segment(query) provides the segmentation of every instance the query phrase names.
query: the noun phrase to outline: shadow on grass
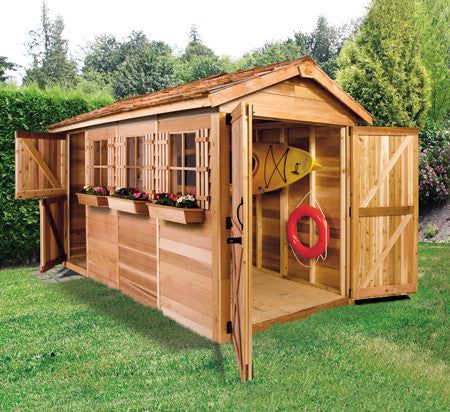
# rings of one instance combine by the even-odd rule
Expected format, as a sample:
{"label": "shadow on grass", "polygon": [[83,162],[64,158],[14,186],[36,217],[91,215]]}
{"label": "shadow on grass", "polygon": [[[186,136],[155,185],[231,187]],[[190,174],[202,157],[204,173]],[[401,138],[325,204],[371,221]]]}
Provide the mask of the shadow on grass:
{"label": "shadow on grass", "polygon": [[354,305],[363,305],[379,303],[386,302],[397,301],[406,300],[410,300],[410,297],[407,295],[403,295],[399,296],[391,296],[375,298],[357,300]]}
{"label": "shadow on grass", "polygon": [[217,354],[220,350],[220,346],[180,325],[176,322],[163,315],[161,311],[147,307],[136,302],[116,290],[107,287],[90,279],[87,278],[56,284],[57,290],[62,293],[76,304],[82,303],[87,305],[95,312],[106,318],[110,319],[116,322],[149,340],[161,346],[172,350],[183,351],[195,349],[211,349],[213,362],[220,368],[223,361]]}

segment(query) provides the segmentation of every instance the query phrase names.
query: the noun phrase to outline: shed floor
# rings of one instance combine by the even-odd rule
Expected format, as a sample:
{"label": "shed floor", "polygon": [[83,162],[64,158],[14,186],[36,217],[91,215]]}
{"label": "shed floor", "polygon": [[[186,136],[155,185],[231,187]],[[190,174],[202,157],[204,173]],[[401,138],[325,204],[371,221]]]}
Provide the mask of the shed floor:
{"label": "shed floor", "polygon": [[281,323],[308,316],[313,313],[323,309],[347,304],[349,300],[338,294],[311,286],[261,272],[253,267],[253,295],[252,316],[253,330],[256,331],[265,329],[275,323]]}

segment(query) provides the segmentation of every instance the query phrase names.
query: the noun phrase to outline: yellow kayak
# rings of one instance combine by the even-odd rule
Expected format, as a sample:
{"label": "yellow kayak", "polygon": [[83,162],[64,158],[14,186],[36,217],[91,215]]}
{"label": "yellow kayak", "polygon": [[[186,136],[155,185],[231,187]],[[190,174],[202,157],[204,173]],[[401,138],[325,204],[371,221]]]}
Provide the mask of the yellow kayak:
{"label": "yellow kayak", "polygon": [[312,171],[319,170],[322,166],[314,160],[308,152],[294,147],[283,144],[269,143],[253,143],[253,194],[263,193],[276,190],[293,183],[305,176]]}

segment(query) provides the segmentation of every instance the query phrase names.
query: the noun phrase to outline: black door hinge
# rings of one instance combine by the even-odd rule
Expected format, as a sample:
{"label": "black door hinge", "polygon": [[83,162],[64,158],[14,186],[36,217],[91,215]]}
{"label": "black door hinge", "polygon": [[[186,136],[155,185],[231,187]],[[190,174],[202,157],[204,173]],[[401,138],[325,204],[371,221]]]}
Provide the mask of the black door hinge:
{"label": "black door hinge", "polygon": [[232,323],[231,321],[227,321],[226,326],[226,328],[227,334],[231,334],[232,332]]}
{"label": "black door hinge", "polygon": [[226,125],[231,125],[232,119],[231,113],[226,113],[225,120]]}
{"label": "black door hinge", "polygon": [[351,207],[349,207],[349,217],[351,217]]}
{"label": "black door hinge", "polygon": [[231,238],[227,238],[227,244],[242,244],[242,237],[229,237]]}
{"label": "black door hinge", "polygon": [[227,230],[232,229],[232,221],[230,216],[227,216],[226,219],[226,228]]}

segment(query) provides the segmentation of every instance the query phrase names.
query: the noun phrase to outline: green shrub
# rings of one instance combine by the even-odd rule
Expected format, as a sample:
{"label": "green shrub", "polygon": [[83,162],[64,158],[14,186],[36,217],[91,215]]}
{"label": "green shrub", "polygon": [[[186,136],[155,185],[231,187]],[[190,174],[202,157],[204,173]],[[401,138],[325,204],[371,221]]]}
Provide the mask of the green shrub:
{"label": "green shrub", "polygon": [[18,130],[33,131],[45,131],[47,125],[105,105],[112,102],[106,98],[100,97],[90,97],[77,91],[73,92],[56,89],[50,89],[44,92],[33,86],[18,88],[14,86],[0,86],[0,225],[0,266],[31,262],[36,260],[39,255],[39,219],[38,202],[34,200],[14,200],[14,131]]}
{"label": "green shrub", "polygon": [[430,239],[434,237],[439,233],[439,229],[434,225],[432,224],[428,224],[425,230],[424,236],[426,239]]}
{"label": "green shrub", "polygon": [[442,202],[448,199],[449,194],[450,158],[450,132],[447,130],[441,130],[431,127],[422,130],[420,134],[419,174],[419,197],[421,205],[430,205]]}

